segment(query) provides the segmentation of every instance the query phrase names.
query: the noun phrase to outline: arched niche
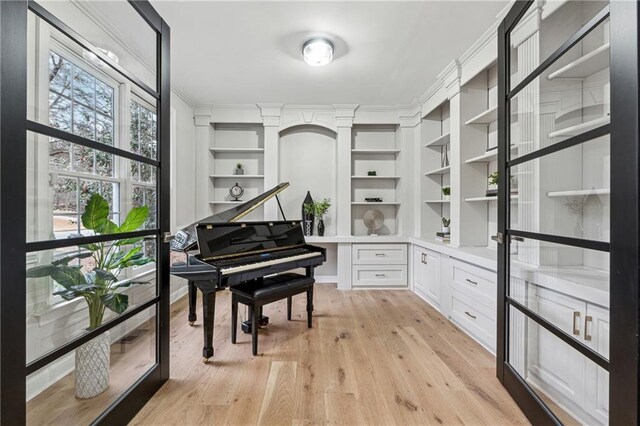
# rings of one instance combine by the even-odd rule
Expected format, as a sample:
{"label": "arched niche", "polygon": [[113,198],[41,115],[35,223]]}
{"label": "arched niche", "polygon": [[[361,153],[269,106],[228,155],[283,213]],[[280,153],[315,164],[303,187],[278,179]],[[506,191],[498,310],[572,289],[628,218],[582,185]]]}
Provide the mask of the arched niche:
{"label": "arched niche", "polygon": [[298,125],[282,130],[279,135],[279,182],[289,182],[291,186],[279,195],[282,207],[288,220],[301,219],[301,206],[308,190],[317,202],[325,197],[331,199],[332,206],[325,218],[326,231],[324,235],[336,235],[336,211],[335,207],[336,197],[336,132],[327,128],[315,125]]}

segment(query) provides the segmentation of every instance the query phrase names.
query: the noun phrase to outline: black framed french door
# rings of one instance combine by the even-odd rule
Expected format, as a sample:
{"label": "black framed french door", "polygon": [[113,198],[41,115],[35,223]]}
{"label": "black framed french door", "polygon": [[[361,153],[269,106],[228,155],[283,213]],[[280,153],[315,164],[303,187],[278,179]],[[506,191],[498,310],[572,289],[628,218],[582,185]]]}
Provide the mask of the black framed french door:
{"label": "black framed french door", "polygon": [[[126,424],[169,377],[169,245],[166,236],[170,235],[170,122],[169,27],[147,0],[93,3],[21,1],[0,1],[0,425],[36,422]],[[113,28],[126,30],[121,35],[108,32]]]}
{"label": "black framed french door", "polygon": [[638,424],[638,221],[639,217],[638,80],[638,4],[634,2],[582,1],[550,2],[516,1],[498,30],[499,103],[498,290],[497,376],[533,424],[585,423],[590,424]]}

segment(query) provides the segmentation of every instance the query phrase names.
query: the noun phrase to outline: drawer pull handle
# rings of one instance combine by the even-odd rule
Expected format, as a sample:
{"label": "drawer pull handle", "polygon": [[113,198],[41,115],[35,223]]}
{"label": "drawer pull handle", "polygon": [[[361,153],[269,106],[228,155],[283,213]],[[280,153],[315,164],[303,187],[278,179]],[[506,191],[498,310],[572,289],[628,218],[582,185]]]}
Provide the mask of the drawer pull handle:
{"label": "drawer pull handle", "polygon": [[386,274],[375,274],[376,277],[386,277]]}
{"label": "drawer pull handle", "polygon": [[478,316],[473,315],[467,311],[465,311],[465,314],[475,320],[477,317]]}
{"label": "drawer pull handle", "polygon": [[475,281],[471,280],[467,278],[466,281],[474,285],[478,285],[479,284]]}
{"label": "drawer pull handle", "polygon": [[579,321],[576,321],[580,319],[580,312],[578,311],[574,311],[573,314],[573,334],[579,336],[580,334],[579,325]]}
{"label": "drawer pull handle", "polygon": [[375,253],[375,256],[382,257],[386,256],[386,254],[384,253]]}
{"label": "drawer pull handle", "polygon": [[592,340],[592,336],[589,333],[588,325],[592,322],[592,316],[586,316],[585,319],[585,339],[586,341],[590,341]]}

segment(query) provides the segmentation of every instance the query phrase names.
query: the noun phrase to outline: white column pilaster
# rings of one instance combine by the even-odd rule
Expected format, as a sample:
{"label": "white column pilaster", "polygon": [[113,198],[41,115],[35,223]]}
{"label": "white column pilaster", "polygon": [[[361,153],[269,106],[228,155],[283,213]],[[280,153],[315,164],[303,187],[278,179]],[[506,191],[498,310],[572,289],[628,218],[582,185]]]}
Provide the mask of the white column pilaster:
{"label": "white column pilaster", "polygon": [[[279,134],[280,120],[283,104],[262,104],[256,104],[260,108],[264,129],[264,186],[263,191],[267,191],[279,184]],[[265,220],[277,220],[279,211],[276,200],[270,200],[265,205]]]}
{"label": "white column pilaster", "polygon": [[[402,235],[420,235],[415,232],[417,223],[419,231],[420,215],[420,205],[421,205],[419,185],[415,178],[419,170],[420,152],[419,125],[421,121],[421,117],[420,110],[412,114],[399,116],[400,124],[398,146],[400,150],[396,165],[397,173],[401,178],[399,184],[399,189],[401,206],[400,209],[398,233]],[[416,134],[419,136],[416,140]]]}
{"label": "white column pilaster", "polygon": [[337,129],[336,170],[336,198],[335,202],[337,215],[336,222],[337,235],[344,236],[351,235],[351,160],[352,130],[354,115],[358,105],[333,105],[336,125]]}
{"label": "white column pilaster", "polygon": [[196,219],[204,218],[212,214],[209,201],[213,193],[213,183],[209,176],[210,172],[211,156],[210,148],[213,142],[212,116],[210,111],[195,111],[194,115],[195,133],[195,148],[194,152],[195,176],[194,192],[195,206],[195,215]]}

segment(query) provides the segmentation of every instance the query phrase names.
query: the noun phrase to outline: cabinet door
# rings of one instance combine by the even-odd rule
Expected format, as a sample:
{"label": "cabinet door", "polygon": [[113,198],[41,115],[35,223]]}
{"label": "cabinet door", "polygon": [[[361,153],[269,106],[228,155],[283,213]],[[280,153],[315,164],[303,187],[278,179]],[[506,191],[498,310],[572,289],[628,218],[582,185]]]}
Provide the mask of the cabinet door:
{"label": "cabinet door", "polygon": [[422,276],[424,289],[427,297],[437,305],[440,306],[440,288],[441,284],[440,273],[440,254],[427,250],[425,252]]}
{"label": "cabinet door", "polygon": [[413,263],[412,267],[414,291],[423,290],[423,275],[424,253],[425,253],[423,249],[418,247],[414,247],[413,254]]}
{"label": "cabinet door", "polygon": [[[588,361],[586,371],[585,402],[584,410],[602,424],[608,424],[609,400],[608,396],[609,382],[609,374],[603,369],[599,367],[594,363]],[[584,328],[584,336],[586,343],[603,356],[609,359],[609,310],[592,304],[587,304],[587,309]]]}
{"label": "cabinet door", "polygon": [[[538,326],[532,321],[528,321],[528,341],[527,352],[528,356],[527,369],[528,380],[548,394],[563,405],[573,405],[582,406],[584,399],[585,369],[585,357],[549,332]],[[552,323],[557,327],[571,335],[581,334],[586,306],[586,302],[534,285],[530,285],[530,303],[534,304],[533,309],[540,315]]]}

